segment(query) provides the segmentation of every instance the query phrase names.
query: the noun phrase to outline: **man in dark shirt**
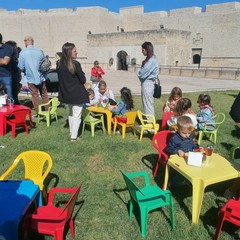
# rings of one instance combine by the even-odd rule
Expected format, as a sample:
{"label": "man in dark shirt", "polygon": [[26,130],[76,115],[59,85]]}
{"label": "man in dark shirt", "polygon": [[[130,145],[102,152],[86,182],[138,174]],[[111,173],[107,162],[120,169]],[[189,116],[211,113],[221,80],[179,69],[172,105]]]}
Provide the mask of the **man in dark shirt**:
{"label": "man in dark shirt", "polygon": [[0,32],[0,82],[3,86],[3,87],[7,94],[9,99],[13,100],[12,91],[12,78],[10,61],[12,56],[13,52],[11,47],[7,45],[2,43],[2,36]]}

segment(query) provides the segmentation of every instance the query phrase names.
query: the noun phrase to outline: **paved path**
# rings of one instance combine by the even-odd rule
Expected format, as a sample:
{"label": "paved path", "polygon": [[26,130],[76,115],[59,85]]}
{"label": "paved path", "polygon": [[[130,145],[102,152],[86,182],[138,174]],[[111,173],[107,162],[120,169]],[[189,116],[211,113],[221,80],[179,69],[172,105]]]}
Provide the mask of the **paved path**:
{"label": "paved path", "polygon": [[[230,80],[214,79],[204,78],[188,77],[168,76],[160,75],[160,79],[163,93],[170,93],[171,89],[176,86],[180,87],[183,92],[197,92],[202,91],[223,90],[235,90],[240,89],[240,80]],[[120,89],[124,86],[129,87],[132,91],[133,94],[140,94],[140,83],[137,77],[135,72],[121,71],[105,71],[104,79],[107,83],[109,88],[113,91],[115,95],[119,95]],[[90,75],[86,72],[87,79],[90,79]]]}

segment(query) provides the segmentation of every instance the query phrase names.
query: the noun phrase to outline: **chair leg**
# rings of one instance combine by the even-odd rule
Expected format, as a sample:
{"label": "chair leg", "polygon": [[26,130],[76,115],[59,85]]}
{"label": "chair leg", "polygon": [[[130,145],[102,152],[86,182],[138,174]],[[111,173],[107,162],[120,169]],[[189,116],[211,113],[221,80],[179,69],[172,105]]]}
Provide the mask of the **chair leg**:
{"label": "chair leg", "polygon": [[94,136],[95,128],[95,124],[92,124],[91,122],[91,134],[93,138]]}
{"label": "chair leg", "polygon": [[116,119],[114,122],[113,133],[115,136],[117,125]]}
{"label": "chair leg", "polygon": [[50,125],[50,115],[47,115],[46,117],[47,127],[51,126]]}
{"label": "chair leg", "polygon": [[69,223],[70,230],[71,232],[72,238],[75,238],[75,234],[74,225],[73,219],[71,216]]}
{"label": "chair leg", "polygon": [[157,162],[154,172],[154,177],[156,177],[158,170],[159,166],[159,162]]}
{"label": "chair leg", "polygon": [[29,134],[29,130],[27,124],[24,125],[26,133],[27,134]]}
{"label": "chair leg", "polygon": [[140,208],[141,220],[141,229],[142,237],[146,238],[144,237],[146,237],[147,225],[148,217],[148,213],[145,208]]}
{"label": "chair leg", "polygon": [[85,122],[83,121],[82,134],[81,134],[82,136],[85,129]]}
{"label": "chair leg", "polygon": [[203,135],[203,131],[199,131],[198,141],[198,145],[201,145],[201,143]]}
{"label": "chair leg", "polygon": [[126,131],[126,125],[123,125],[122,128],[122,139],[126,138],[125,137]]}
{"label": "chair leg", "polygon": [[144,130],[142,128],[141,130],[140,137],[140,141],[142,141],[143,134]]}
{"label": "chair leg", "polygon": [[12,125],[12,138],[15,138],[16,134],[16,125],[14,125],[16,124]]}
{"label": "chair leg", "polygon": [[220,212],[218,218],[218,220],[216,228],[215,237],[214,235],[214,240],[218,240],[218,239],[220,235],[221,231],[224,221],[224,213]]}
{"label": "chair leg", "polygon": [[106,131],[104,123],[104,116],[100,116],[102,117],[99,119],[101,119],[102,127],[103,132],[105,133]]}

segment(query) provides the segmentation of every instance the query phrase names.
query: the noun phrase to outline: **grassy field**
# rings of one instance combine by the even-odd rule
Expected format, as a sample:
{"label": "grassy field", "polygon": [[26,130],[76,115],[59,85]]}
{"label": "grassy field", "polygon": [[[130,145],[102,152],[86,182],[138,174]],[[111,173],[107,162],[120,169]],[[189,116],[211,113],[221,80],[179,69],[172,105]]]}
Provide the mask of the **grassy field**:
{"label": "grassy field", "polygon": [[[46,128],[46,123],[42,122],[29,132],[31,134],[19,133],[14,140],[9,132],[2,138],[0,144],[6,147],[0,149],[1,166],[0,175],[8,168],[18,154],[27,150],[40,150],[48,152],[53,158],[53,167],[47,181],[48,191],[52,186],[65,187],[74,187],[82,183],[82,187],[75,210],[76,240],[112,240],[141,240],[141,236],[139,224],[139,215],[136,211],[131,221],[128,215],[128,207],[129,195],[119,169],[129,172],[138,171],[144,171],[148,172],[151,182],[161,186],[164,178],[164,167],[161,167],[155,180],[153,174],[158,155],[151,143],[152,135],[145,135],[141,144],[131,133],[127,133],[125,140],[122,140],[120,135],[103,135],[102,130],[97,130],[93,139],[89,130],[85,130],[80,142],[70,142],[66,123],[67,115],[67,110],[61,107],[58,111],[59,118],[58,122],[53,121],[50,127]],[[224,191],[232,183],[229,181],[208,187],[205,193],[198,226],[191,224],[191,213],[192,191],[188,186],[171,189],[174,201],[176,228],[172,232],[169,221],[169,208],[163,208],[149,214],[147,229],[147,239],[152,240],[159,239],[182,240],[200,240],[213,239],[215,229],[218,209],[227,201],[223,196]],[[228,113],[238,91],[220,91],[216,92],[209,92],[216,113],[221,112],[226,113],[226,119],[218,134],[217,143],[214,150],[229,159],[229,151],[231,147],[239,143],[239,131],[235,126]],[[223,229],[220,240],[239,239],[234,227],[229,226]],[[168,95],[163,95],[161,99],[155,101],[156,118],[160,123],[162,106],[166,101]],[[193,109],[198,110],[196,101],[199,93],[186,93],[183,97],[189,97],[193,104]],[[134,96],[135,109],[142,109],[141,101],[139,96]],[[23,178],[23,172],[20,167],[14,174],[13,178]],[[202,147],[211,143],[207,140],[203,140]],[[39,238],[35,236],[30,239],[52,239],[52,237]],[[70,231],[66,234],[66,239],[72,239]]]}

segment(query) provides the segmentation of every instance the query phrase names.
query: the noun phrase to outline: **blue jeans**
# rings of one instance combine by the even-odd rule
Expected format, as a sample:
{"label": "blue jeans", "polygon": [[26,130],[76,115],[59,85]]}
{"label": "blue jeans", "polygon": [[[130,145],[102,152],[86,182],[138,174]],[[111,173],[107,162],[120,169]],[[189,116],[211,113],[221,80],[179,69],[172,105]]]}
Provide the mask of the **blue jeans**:
{"label": "blue jeans", "polygon": [[3,87],[3,88],[6,92],[8,96],[8,98],[12,100],[13,99],[12,90],[12,78],[10,77],[0,77],[0,83],[2,83]]}

